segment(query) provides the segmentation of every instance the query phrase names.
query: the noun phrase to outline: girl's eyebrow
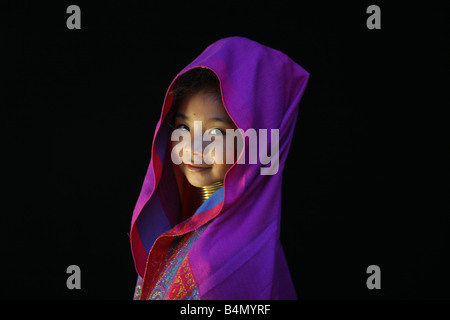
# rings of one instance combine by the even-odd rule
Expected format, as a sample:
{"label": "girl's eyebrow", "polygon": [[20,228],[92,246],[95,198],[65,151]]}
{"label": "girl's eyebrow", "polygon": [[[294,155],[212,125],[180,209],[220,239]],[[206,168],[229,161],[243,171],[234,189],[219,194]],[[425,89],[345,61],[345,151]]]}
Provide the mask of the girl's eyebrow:
{"label": "girl's eyebrow", "polygon": [[[223,117],[217,116],[208,119],[207,122],[218,121],[234,125],[234,124],[230,119]],[[175,116],[186,120],[190,120],[190,118],[184,114],[180,112],[178,112]]]}

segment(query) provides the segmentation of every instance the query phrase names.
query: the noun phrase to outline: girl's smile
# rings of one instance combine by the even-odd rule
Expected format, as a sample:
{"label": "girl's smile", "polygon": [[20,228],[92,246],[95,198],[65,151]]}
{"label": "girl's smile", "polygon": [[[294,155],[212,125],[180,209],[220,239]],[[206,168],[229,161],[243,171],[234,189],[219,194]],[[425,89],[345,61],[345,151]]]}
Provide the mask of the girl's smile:
{"label": "girl's smile", "polygon": [[194,165],[186,164],[186,168],[190,171],[195,172],[204,172],[211,168],[211,166],[204,166]]}

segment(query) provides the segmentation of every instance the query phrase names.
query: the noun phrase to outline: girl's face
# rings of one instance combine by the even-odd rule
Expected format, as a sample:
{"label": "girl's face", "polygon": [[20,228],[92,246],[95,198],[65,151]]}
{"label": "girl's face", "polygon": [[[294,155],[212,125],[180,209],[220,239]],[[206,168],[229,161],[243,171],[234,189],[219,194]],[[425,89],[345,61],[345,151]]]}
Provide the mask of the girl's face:
{"label": "girl's face", "polygon": [[[175,128],[188,131],[190,133],[191,143],[183,147],[191,157],[190,164],[182,163],[178,166],[191,185],[198,187],[207,186],[219,181],[223,180],[227,170],[233,165],[226,163],[226,149],[225,139],[226,129],[236,129],[236,126],[228,115],[221,102],[211,94],[201,91],[186,98],[180,105],[175,117]],[[212,141],[202,141],[201,149],[194,149],[194,121],[201,121],[202,135],[206,133],[210,136],[216,136],[222,134],[223,139],[222,160],[217,159],[216,152],[212,152],[209,156],[213,161],[212,165],[205,163],[204,158],[205,147]],[[194,157],[198,159],[202,155],[202,160],[201,164],[194,164]],[[236,148],[234,148],[234,159],[236,159]],[[196,132],[195,135],[200,134]]]}

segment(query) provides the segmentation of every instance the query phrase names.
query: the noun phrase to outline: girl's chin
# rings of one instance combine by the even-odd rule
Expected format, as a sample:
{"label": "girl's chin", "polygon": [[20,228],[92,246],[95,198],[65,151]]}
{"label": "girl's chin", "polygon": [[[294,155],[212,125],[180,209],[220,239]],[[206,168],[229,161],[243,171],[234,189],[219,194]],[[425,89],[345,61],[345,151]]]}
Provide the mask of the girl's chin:
{"label": "girl's chin", "polygon": [[199,188],[204,187],[210,185],[214,182],[214,179],[203,178],[199,177],[193,177],[190,175],[186,176],[186,177],[189,183],[193,186]]}
{"label": "girl's chin", "polygon": [[193,186],[199,188],[207,186],[213,183],[200,182],[198,181],[193,181],[188,179],[189,183]]}

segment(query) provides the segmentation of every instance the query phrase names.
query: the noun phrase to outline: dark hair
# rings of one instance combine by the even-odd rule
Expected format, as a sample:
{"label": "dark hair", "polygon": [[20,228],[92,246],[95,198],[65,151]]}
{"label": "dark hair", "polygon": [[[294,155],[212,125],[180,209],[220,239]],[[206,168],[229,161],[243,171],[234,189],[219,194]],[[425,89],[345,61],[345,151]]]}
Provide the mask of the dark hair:
{"label": "dark hair", "polygon": [[214,98],[221,102],[221,97],[220,84],[219,80],[213,71],[207,68],[201,67],[197,67],[186,72],[178,77],[174,84],[172,91],[174,95],[172,109],[177,110],[182,101],[197,93],[201,91],[210,94]]}
{"label": "dark hair", "polygon": [[222,103],[220,85],[219,79],[217,77],[214,72],[207,68],[201,67],[197,67],[186,72],[179,76],[174,83],[170,92],[173,96],[172,106],[166,119],[166,122],[173,131],[175,123],[175,116],[180,106],[183,101],[200,92],[204,92],[210,95],[210,97]]}

